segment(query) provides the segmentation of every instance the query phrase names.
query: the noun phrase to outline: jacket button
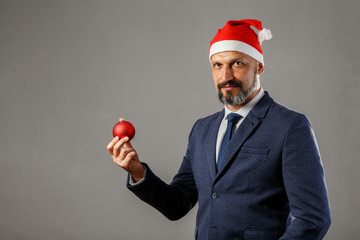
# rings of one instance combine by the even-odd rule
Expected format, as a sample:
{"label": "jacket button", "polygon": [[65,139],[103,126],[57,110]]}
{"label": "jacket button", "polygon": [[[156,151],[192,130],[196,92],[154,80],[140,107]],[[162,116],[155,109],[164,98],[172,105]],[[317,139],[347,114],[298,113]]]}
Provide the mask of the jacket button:
{"label": "jacket button", "polygon": [[215,199],[218,197],[217,193],[215,192],[213,193],[212,194],[212,198]]}

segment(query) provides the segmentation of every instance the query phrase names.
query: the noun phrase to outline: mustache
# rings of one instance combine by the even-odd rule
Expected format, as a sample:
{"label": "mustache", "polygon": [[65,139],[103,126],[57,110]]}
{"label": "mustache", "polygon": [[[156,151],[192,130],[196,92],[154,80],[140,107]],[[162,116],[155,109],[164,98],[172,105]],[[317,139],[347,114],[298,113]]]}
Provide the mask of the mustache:
{"label": "mustache", "polygon": [[242,88],[242,83],[238,81],[233,80],[229,80],[229,81],[223,83],[219,83],[217,86],[219,90],[224,87],[227,86],[235,87],[239,87]]}

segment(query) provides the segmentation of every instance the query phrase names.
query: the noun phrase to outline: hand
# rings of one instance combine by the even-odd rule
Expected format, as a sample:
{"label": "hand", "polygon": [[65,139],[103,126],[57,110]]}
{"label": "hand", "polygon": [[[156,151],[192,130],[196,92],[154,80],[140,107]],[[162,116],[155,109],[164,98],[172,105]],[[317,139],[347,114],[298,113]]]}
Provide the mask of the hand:
{"label": "hand", "polygon": [[137,154],[135,150],[132,146],[130,142],[128,137],[125,137],[119,140],[119,137],[115,137],[107,146],[107,148],[113,160],[113,162],[128,172],[132,176],[134,181],[137,182],[141,180],[144,176],[144,168],[139,159]]}

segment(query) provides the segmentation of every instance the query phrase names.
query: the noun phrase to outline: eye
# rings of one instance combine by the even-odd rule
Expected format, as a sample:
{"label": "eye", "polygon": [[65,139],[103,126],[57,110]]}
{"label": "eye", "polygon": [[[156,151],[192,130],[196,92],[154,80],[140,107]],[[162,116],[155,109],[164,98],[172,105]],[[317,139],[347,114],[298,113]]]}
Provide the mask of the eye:
{"label": "eye", "polygon": [[244,65],[245,64],[239,61],[235,61],[233,65],[236,67],[240,67]]}
{"label": "eye", "polygon": [[219,69],[221,66],[222,65],[218,63],[214,63],[213,66],[213,68]]}

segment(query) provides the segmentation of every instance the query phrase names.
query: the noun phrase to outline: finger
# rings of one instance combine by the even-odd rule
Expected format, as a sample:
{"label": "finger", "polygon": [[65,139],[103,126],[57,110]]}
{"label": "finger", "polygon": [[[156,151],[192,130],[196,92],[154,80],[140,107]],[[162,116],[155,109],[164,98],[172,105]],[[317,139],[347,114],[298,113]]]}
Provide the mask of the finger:
{"label": "finger", "polygon": [[113,152],[113,149],[114,145],[118,142],[119,138],[117,135],[113,140],[112,138],[112,140],[107,146],[107,148],[110,154],[114,153]]}
{"label": "finger", "polygon": [[132,142],[128,141],[124,143],[124,147],[127,148],[133,148],[131,143]]}
{"label": "finger", "polygon": [[118,157],[121,147],[123,146],[125,142],[129,141],[129,138],[127,137],[125,137],[121,139],[114,145],[113,150],[113,156]]}
{"label": "finger", "polygon": [[137,155],[134,149],[128,148],[130,149],[122,149],[120,152],[120,153],[119,157],[113,159],[114,163],[126,170],[129,170],[130,168],[130,161]]}
{"label": "finger", "polygon": [[123,161],[125,163],[127,163],[131,161],[132,160],[136,160],[137,158],[137,153],[135,151],[131,151],[133,152],[128,153]]}
{"label": "finger", "polygon": [[128,153],[123,160],[119,160],[118,163],[119,166],[127,170],[127,171],[131,169],[131,161],[133,161],[136,157],[137,155],[135,151],[132,151]]}
{"label": "finger", "polygon": [[125,148],[125,147],[120,151],[119,158],[121,161],[124,160],[129,153],[134,151],[134,149],[132,148]]}

